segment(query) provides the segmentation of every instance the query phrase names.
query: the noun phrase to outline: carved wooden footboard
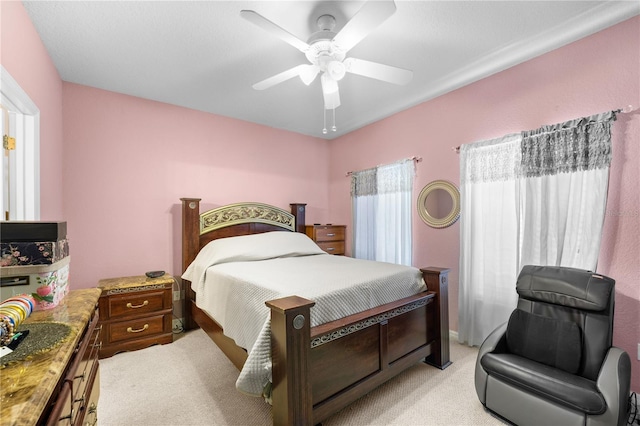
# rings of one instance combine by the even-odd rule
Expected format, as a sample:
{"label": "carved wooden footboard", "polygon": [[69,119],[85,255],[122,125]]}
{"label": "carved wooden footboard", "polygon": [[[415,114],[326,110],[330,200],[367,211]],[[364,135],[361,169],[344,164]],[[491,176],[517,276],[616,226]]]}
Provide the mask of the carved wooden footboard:
{"label": "carved wooden footboard", "polygon": [[[271,310],[272,381],[273,423],[277,425],[308,425],[317,424],[383,383],[421,360],[442,369],[449,365],[448,297],[447,292],[448,268],[426,268],[421,270],[428,288],[425,292],[312,328],[310,328],[310,309],[315,302],[295,296],[265,302]],[[183,268],[187,267],[206,243],[216,238],[276,230],[282,225],[272,225],[264,222],[254,223],[250,219],[238,221],[234,211],[234,224],[203,233],[199,211],[199,199],[183,199]],[[212,319],[195,305],[195,295],[187,284],[185,288],[187,295],[185,318],[188,327],[201,326],[240,370],[246,359],[246,352],[224,335],[221,327]],[[288,229],[304,229],[304,204],[291,204],[295,224]],[[264,217],[270,213],[252,211],[249,215]]]}

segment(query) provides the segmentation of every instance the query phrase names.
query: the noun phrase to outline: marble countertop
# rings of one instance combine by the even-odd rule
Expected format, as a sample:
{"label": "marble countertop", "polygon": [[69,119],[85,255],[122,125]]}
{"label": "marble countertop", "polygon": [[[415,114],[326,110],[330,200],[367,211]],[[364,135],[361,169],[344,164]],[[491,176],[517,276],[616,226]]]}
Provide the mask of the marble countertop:
{"label": "marble countertop", "polygon": [[109,294],[122,293],[130,291],[140,291],[146,289],[165,287],[167,284],[174,285],[174,279],[169,273],[162,276],[154,278],[150,278],[144,275],[138,276],[122,277],[103,279],[98,282],[98,287],[102,289],[105,294]]}
{"label": "marble countertop", "polygon": [[59,344],[48,351],[33,355],[21,362],[12,363],[0,368],[0,425],[35,425],[60,380],[87,325],[96,306],[101,293],[99,288],[72,290],[55,309],[34,312],[25,322],[20,325],[19,329],[27,329],[30,323],[54,322],[68,324],[71,329],[70,334]]}

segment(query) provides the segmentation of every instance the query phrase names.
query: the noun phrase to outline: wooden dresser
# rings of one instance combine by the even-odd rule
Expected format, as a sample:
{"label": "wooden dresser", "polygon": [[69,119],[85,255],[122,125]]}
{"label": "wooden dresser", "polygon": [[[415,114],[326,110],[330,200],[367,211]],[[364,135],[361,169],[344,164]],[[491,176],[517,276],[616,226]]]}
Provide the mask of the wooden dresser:
{"label": "wooden dresser", "polygon": [[0,368],[0,425],[33,425],[37,424],[58,425],[93,425],[97,424],[99,388],[99,374],[98,351],[100,345],[97,307],[100,290],[93,288],[72,291],[53,309],[34,312],[19,326],[19,330],[30,330],[30,334],[23,340],[18,349],[23,345],[36,345],[32,339],[48,338],[44,332],[36,333],[36,327],[46,327],[50,324],[64,327],[66,331],[59,340],[54,340],[47,348],[35,350],[22,359],[10,362]]}
{"label": "wooden dresser", "polygon": [[106,279],[100,280],[98,285],[102,292],[99,303],[100,309],[100,324],[102,328],[102,347],[100,351],[100,358],[109,357],[119,352],[141,349],[156,344],[164,344],[173,342],[172,325],[172,291],[174,280],[169,274],[156,278],[150,278],[144,276],[137,276]]}
{"label": "wooden dresser", "polygon": [[328,253],[338,255],[345,255],[345,239],[346,225],[320,225],[316,224],[314,225],[307,225],[305,230],[307,235],[317,243],[322,249]]}

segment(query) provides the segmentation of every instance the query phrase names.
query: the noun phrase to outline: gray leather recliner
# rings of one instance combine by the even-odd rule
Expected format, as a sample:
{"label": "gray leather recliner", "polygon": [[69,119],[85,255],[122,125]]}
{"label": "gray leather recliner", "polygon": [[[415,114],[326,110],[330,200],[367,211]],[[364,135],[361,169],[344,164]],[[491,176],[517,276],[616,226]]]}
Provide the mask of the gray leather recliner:
{"label": "gray leather recliner", "polygon": [[492,332],[480,347],[475,370],[475,387],[479,399],[488,410],[517,425],[563,425],[602,426],[625,425],[627,418],[627,410],[630,387],[631,365],[628,354],[612,345],[615,291],[613,279],[584,270],[564,267],[524,266],[517,280],[518,304],[508,321]]}

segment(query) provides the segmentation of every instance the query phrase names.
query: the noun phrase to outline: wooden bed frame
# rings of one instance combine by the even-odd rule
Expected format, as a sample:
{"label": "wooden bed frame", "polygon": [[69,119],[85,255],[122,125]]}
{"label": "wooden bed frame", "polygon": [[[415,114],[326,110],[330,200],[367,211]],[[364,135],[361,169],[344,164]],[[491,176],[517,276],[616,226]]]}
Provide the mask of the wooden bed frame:
{"label": "wooden bed frame", "polygon": [[[425,292],[312,328],[310,326],[310,309],[315,302],[297,296],[293,296],[265,302],[271,310],[272,382],[272,403],[273,425],[315,425],[401,372],[422,360],[441,369],[451,364],[449,356],[448,289],[448,269],[430,267],[421,269],[428,288]],[[255,203],[242,203],[225,206],[200,214],[199,198],[182,198],[182,224],[183,272],[195,258],[200,249],[213,239],[278,230],[305,232],[305,204],[291,204],[291,213],[273,206]],[[201,327],[240,370],[248,354],[223,333],[222,327],[195,305],[195,295],[188,281],[184,281],[185,297],[185,329]]]}

